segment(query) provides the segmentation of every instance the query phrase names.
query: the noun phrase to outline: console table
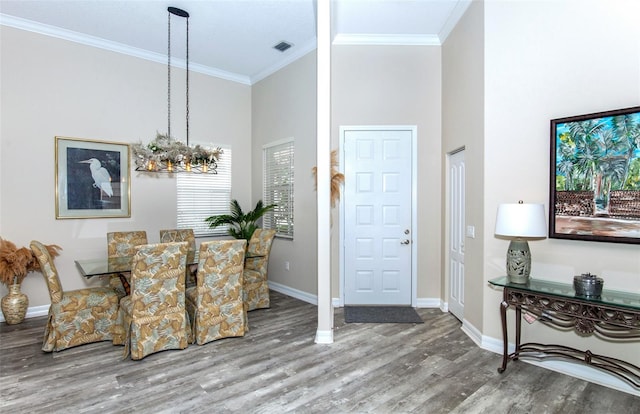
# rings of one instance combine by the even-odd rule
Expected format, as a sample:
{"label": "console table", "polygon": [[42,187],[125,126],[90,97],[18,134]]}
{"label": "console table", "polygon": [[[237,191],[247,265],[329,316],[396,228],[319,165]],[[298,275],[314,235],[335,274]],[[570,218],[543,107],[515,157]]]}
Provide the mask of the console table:
{"label": "console table", "polygon": [[[603,290],[601,297],[589,298],[576,296],[572,285],[536,279],[532,279],[526,284],[510,283],[507,277],[501,277],[488,281],[491,285],[503,288],[503,300],[500,305],[500,311],[503,335],[503,361],[497,372],[504,372],[509,361],[524,357],[531,357],[536,359],[553,358],[564,358],[588,364],[610,373],[626,381],[636,388],[640,388],[640,367],[622,360],[592,353],[588,350],[584,351],[561,345],[533,343],[521,343],[521,330],[523,313],[531,315],[544,324],[556,326],[565,329],[572,329],[581,335],[595,335],[622,341],[640,341],[640,294],[607,290]],[[515,351],[508,353],[507,319],[506,314],[508,307],[515,308]]]}

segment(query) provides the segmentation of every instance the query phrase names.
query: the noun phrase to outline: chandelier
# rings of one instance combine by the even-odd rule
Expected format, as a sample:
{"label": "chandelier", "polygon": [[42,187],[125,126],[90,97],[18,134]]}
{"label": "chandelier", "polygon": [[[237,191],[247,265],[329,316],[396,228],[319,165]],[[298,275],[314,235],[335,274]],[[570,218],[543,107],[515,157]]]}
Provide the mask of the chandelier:
{"label": "chandelier", "polygon": [[[168,105],[168,129],[166,134],[157,133],[156,138],[147,145],[140,143],[132,145],[136,171],[170,173],[181,172],[217,174],[217,162],[223,151],[219,148],[210,149],[197,145],[192,148],[189,144],[189,13],[176,7],[168,7],[168,45],[167,49],[168,83],[167,101]],[[171,15],[186,18],[186,144],[174,139],[171,134]]]}

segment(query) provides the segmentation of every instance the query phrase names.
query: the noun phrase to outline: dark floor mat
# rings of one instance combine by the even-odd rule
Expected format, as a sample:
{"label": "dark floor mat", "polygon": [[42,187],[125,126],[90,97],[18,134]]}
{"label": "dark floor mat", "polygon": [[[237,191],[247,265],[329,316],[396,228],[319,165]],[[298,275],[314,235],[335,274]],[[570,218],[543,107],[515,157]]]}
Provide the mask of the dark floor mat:
{"label": "dark floor mat", "polygon": [[424,323],[414,308],[410,307],[390,306],[345,306],[344,311],[345,323]]}

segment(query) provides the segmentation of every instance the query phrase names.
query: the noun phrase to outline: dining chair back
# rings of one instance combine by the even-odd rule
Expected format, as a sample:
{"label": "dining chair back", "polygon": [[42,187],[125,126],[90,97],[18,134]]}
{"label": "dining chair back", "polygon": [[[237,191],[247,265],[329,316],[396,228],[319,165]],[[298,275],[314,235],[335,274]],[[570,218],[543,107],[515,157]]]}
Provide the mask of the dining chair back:
{"label": "dining chair back", "polygon": [[35,240],[30,243],[31,249],[39,264],[48,288],[51,302],[49,310],[42,348],[44,352],[58,351],[75,346],[100,341],[112,340],[117,317],[119,297],[110,287],[97,287],[87,288],[70,291],[64,291],[53,259],[44,245]]}
{"label": "dining chair back", "polygon": [[190,331],[185,306],[185,272],[187,249],[187,242],[176,242],[141,245],[136,247],[131,271],[131,294],[121,299],[118,319],[125,336],[123,357],[131,356],[133,360],[139,360],[150,354],[164,350],[187,348]]}
{"label": "dining chair back", "polygon": [[[192,229],[173,229],[169,230],[160,230],[160,243],[175,242],[179,242],[184,241],[188,242],[188,251],[195,253],[196,249],[196,244],[194,232]],[[189,266],[188,264],[186,271],[186,287],[194,286],[196,282],[197,265],[195,264]]]}
{"label": "dining chair back", "polygon": [[[108,258],[112,258],[133,256],[135,252],[134,250],[136,246],[148,244],[146,231],[123,231],[121,232],[111,232],[107,233],[107,246]],[[129,274],[118,273],[109,275],[109,284],[116,292],[120,298],[129,294],[130,290],[130,285],[127,279]]]}
{"label": "dining chair back", "polygon": [[188,249],[191,251],[195,251],[196,246],[195,237],[193,229],[173,229],[169,230],[160,230],[159,234],[161,243],[176,242],[180,242],[184,241],[188,242]]}
{"label": "dining chair back", "polygon": [[276,230],[258,228],[254,232],[249,242],[245,259],[244,278],[244,300],[247,311],[270,307],[269,289],[267,275],[269,257]]}
{"label": "dining chair back", "polygon": [[218,240],[200,243],[197,285],[186,289],[186,304],[192,325],[193,341],[200,345],[222,338],[244,336],[246,327],[246,312],[243,299],[243,272],[246,244],[246,240]]}

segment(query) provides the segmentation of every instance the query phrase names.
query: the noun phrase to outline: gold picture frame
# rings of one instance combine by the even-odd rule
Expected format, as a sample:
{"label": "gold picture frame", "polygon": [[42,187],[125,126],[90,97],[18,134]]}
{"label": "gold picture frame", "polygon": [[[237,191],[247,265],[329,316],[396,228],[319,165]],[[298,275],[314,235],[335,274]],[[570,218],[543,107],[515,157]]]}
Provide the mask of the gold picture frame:
{"label": "gold picture frame", "polygon": [[128,144],[122,143],[55,136],[55,209],[56,219],[118,218],[131,216],[130,190],[130,148]]}

